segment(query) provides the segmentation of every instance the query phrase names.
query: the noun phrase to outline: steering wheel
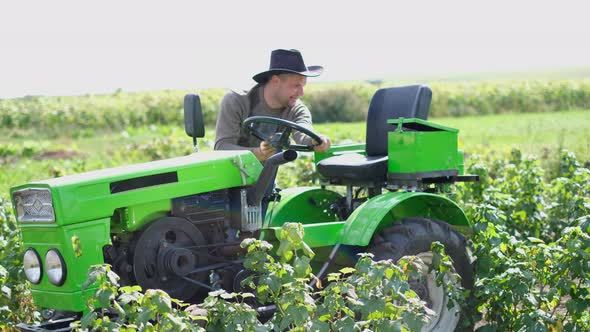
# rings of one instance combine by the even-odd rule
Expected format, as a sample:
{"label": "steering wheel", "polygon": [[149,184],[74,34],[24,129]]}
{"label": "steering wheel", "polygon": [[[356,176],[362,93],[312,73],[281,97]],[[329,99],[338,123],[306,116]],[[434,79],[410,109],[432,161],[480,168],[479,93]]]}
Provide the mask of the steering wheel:
{"label": "steering wheel", "polygon": [[[314,145],[290,144],[289,137],[292,131],[295,130],[300,132],[310,137],[317,142],[318,145],[322,145],[323,141],[320,136],[313,131],[307,128],[290,121],[272,117],[262,116],[252,116],[243,121],[242,127],[250,134],[261,140],[270,142],[272,146],[279,150],[284,150],[288,149],[307,152],[314,151]],[[255,125],[261,123],[273,124],[285,129],[271,135],[264,133],[256,128]]]}

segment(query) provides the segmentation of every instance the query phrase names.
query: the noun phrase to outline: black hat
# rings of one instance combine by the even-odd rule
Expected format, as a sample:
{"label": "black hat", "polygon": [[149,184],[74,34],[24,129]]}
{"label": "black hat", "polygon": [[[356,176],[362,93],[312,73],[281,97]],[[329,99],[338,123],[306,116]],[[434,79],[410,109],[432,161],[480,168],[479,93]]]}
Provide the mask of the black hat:
{"label": "black hat", "polygon": [[323,71],[323,66],[305,66],[301,53],[297,50],[293,49],[289,50],[282,49],[272,50],[271,54],[269,70],[265,71],[253,76],[254,80],[259,83],[264,83],[271,75],[282,73],[294,73],[309,77],[319,76]]}

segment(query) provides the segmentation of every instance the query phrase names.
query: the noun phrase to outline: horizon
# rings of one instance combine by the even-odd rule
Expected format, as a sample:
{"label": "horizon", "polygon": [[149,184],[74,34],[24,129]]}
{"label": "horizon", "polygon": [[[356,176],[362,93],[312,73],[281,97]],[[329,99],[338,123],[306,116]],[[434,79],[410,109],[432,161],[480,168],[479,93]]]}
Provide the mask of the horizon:
{"label": "horizon", "polygon": [[[466,72],[431,74],[420,74],[390,78],[386,77],[382,78],[346,79],[335,81],[318,80],[318,77],[309,78],[306,86],[339,84],[344,83],[365,83],[374,84],[374,82],[408,84],[421,84],[444,83],[467,82],[491,82],[501,80],[551,80],[574,79],[590,79],[590,66],[571,66],[569,67],[498,71],[490,72]],[[240,86],[214,86],[192,87],[163,88],[147,89],[134,89],[114,88],[102,91],[90,91],[67,94],[28,94],[16,96],[0,97],[0,100],[17,99],[36,97],[73,97],[91,95],[110,95],[118,92],[129,93],[144,93],[166,91],[200,90],[215,89],[247,89],[257,83],[253,81],[251,83]],[[572,74],[575,70],[576,74]]]}
{"label": "horizon", "polygon": [[111,93],[120,89],[129,92],[166,90],[244,87],[253,86],[252,75],[267,69],[270,51],[277,48],[296,48],[301,50],[307,65],[323,65],[326,70],[320,77],[311,79],[309,83],[376,80],[395,81],[415,77],[465,76],[483,74],[494,76],[509,73],[558,71],[570,68],[590,68],[590,25],[586,24],[584,2],[569,1],[561,5],[528,0],[519,2],[498,1],[493,4],[477,4],[467,1],[404,3],[369,1],[358,7],[331,1],[319,3],[303,0],[287,16],[285,9],[270,1],[257,1],[250,4],[221,0],[206,6],[186,1],[175,1],[165,4],[134,1],[122,3],[111,1],[88,3],[62,0],[49,3],[26,1],[4,5],[5,17],[0,22],[0,98],[7,99],[28,96],[60,96]]}

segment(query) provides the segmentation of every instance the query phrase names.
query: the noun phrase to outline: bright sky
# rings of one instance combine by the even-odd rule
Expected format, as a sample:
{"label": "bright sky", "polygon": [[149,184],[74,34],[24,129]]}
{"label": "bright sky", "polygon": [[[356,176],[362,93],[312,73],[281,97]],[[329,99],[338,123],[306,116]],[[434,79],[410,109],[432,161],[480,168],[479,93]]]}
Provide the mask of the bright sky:
{"label": "bright sky", "polygon": [[63,95],[108,92],[121,88],[126,91],[218,87],[247,87],[253,83],[251,76],[268,68],[270,51],[276,48],[296,48],[302,51],[307,65],[323,65],[326,73],[313,81],[329,81],[397,77],[402,76],[558,68],[590,65],[590,1],[449,1],[418,0],[414,1],[312,1],[302,0],[285,2],[279,1],[86,1],[0,1],[0,98],[36,94]]}

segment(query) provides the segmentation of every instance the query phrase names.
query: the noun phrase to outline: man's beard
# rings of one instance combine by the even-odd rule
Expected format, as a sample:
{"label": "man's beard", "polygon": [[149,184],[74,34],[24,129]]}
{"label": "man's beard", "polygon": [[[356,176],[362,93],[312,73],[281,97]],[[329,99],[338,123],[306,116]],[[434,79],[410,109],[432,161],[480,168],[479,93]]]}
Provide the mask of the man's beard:
{"label": "man's beard", "polygon": [[291,107],[295,106],[295,105],[297,102],[298,98],[288,98],[286,104],[287,104],[286,107]]}

